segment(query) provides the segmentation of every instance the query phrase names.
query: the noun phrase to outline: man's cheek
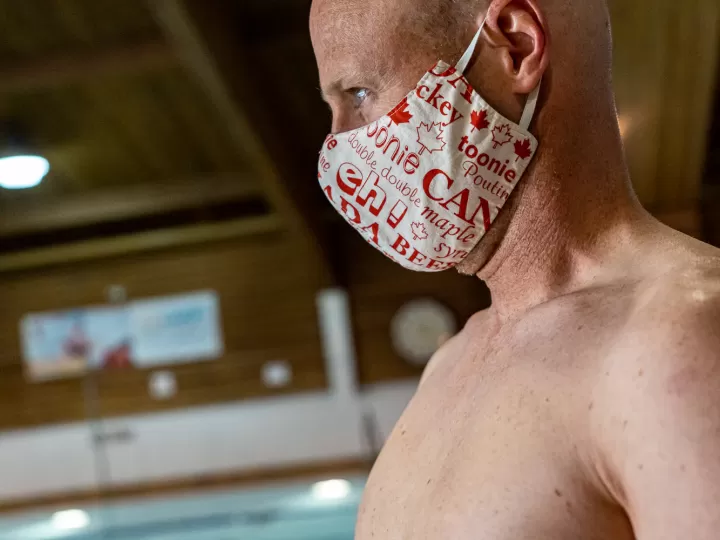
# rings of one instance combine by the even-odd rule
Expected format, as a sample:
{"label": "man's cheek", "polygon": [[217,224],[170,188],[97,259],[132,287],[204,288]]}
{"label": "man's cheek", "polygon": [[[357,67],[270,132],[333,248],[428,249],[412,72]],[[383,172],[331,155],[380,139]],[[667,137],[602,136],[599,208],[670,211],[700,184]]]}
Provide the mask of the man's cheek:
{"label": "man's cheek", "polygon": [[370,124],[379,120],[384,116],[385,116],[392,106],[385,107],[384,105],[379,105],[381,106],[375,104],[368,108],[365,113],[364,117],[365,119],[362,125]]}

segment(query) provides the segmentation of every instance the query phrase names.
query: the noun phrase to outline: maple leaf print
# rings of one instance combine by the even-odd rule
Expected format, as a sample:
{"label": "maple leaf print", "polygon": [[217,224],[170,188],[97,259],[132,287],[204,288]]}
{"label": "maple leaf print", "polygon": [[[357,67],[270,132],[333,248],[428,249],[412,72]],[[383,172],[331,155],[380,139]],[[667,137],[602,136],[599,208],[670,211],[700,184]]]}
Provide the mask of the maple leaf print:
{"label": "maple leaf print", "polygon": [[471,118],[470,122],[473,127],[471,132],[473,132],[477,129],[481,130],[485,128],[489,127],[490,123],[487,119],[487,110],[481,110],[478,112],[473,110],[471,113]]}
{"label": "maple leaf print", "polygon": [[406,97],[389,113],[390,120],[397,125],[408,123],[413,116],[410,112],[408,102]]}
{"label": "maple leaf print", "polygon": [[494,145],[493,148],[497,148],[498,146],[502,146],[511,141],[512,137],[510,131],[510,127],[509,123],[504,125],[494,127],[492,131],[492,137]]}
{"label": "maple leaf print", "polygon": [[531,154],[531,147],[529,138],[524,140],[525,141],[516,140],[514,144],[514,149],[516,156],[516,163],[520,159],[524,159],[528,158]]}
{"label": "maple leaf print", "polygon": [[443,150],[447,143],[443,139],[443,131],[441,123],[436,123],[426,124],[423,121],[417,129],[418,134],[418,138],[417,142],[422,146],[418,154],[421,155],[427,150],[431,153],[439,150]]}
{"label": "maple leaf print", "polygon": [[424,224],[417,222],[413,222],[411,227],[413,236],[415,240],[424,240],[428,238],[428,235],[426,230]]}

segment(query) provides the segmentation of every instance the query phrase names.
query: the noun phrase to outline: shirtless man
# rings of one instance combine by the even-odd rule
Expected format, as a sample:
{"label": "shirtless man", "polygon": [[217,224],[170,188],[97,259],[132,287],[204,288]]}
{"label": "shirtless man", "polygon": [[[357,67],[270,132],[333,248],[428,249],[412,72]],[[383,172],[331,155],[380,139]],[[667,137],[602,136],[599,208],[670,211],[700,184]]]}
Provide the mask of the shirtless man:
{"label": "shirtless man", "polygon": [[486,281],[492,293],[493,307],[476,315],[431,361],[418,391],[390,437],[371,474],[357,524],[356,539],[391,540],[587,540],[716,540],[720,532],[720,251],[663,226],[642,209],[634,196],[624,159],[611,84],[611,37],[605,0],[314,0],[310,24],[323,92],[332,109],[336,135],[372,123],[401,101],[436,60],[456,61],[484,19],[485,25],[465,77],[498,113],[517,123],[528,95],[542,81],[536,117],[528,129],[540,142],[534,160],[487,234],[457,269]]}

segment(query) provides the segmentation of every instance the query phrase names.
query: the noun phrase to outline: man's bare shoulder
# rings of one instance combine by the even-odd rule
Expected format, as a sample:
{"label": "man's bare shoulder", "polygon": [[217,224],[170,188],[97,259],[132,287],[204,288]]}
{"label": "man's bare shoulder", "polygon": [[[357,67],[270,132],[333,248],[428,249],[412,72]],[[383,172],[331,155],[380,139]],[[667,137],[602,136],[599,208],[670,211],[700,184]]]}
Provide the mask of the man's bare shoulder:
{"label": "man's bare shoulder", "polygon": [[467,322],[462,330],[442,345],[429,361],[423,373],[420,384],[422,385],[433,373],[444,368],[449,363],[466,349],[471,339],[477,339],[482,334],[487,333],[490,314],[489,310],[483,310],[474,314]]}
{"label": "man's bare shoulder", "polygon": [[[720,250],[718,256],[692,260],[685,264],[681,264],[664,274],[639,284],[625,328],[622,343],[634,344],[638,354],[654,351],[660,356],[691,356],[702,353],[705,347],[716,345],[716,341],[720,336]],[[720,349],[715,354],[720,358]]]}
{"label": "man's bare shoulder", "polygon": [[608,383],[603,385],[607,398],[616,403],[628,402],[638,399],[640,404],[662,398],[682,381],[687,386],[702,384],[712,372],[720,379],[720,257],[679,266],[670,272],[639,284],[636,289],[625,320],[608,348],[609,352],[604,369]]}
{"label": "man's bare shoulder", "polygon": [[632,507],[633,525],[646,533],[647,538],[666,538],[678,536],[674,527],[704,531],[696,538],[713,538],[720,518],[715,505],[720,489],[716,487],[720,478],[720,261],[709,259],[700,263],[694,262],[639,286],[626,321],[611,347],[611,353],[594,387],[593,430],[602,458],[599,470],[605,470],[607,482],[618,501],[627,508]]}

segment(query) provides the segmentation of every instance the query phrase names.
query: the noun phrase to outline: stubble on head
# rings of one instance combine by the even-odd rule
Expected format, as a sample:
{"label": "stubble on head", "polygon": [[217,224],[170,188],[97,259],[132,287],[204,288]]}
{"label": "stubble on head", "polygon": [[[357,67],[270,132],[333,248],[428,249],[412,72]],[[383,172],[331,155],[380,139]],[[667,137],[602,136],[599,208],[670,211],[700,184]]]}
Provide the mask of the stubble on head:
{"label": "stubble on head", "polygon": [[440,59],[455,60],[477,28],[474,10],[475,2],[463,0],[313,0],[310,19],[310,30],[319,70],[321,86],[324,94],[338,94],[354,87],[369,88],[377,100],[373,109],[373,116],[365,119],[368,123],[391,110],[417,83],[424,73]]}

